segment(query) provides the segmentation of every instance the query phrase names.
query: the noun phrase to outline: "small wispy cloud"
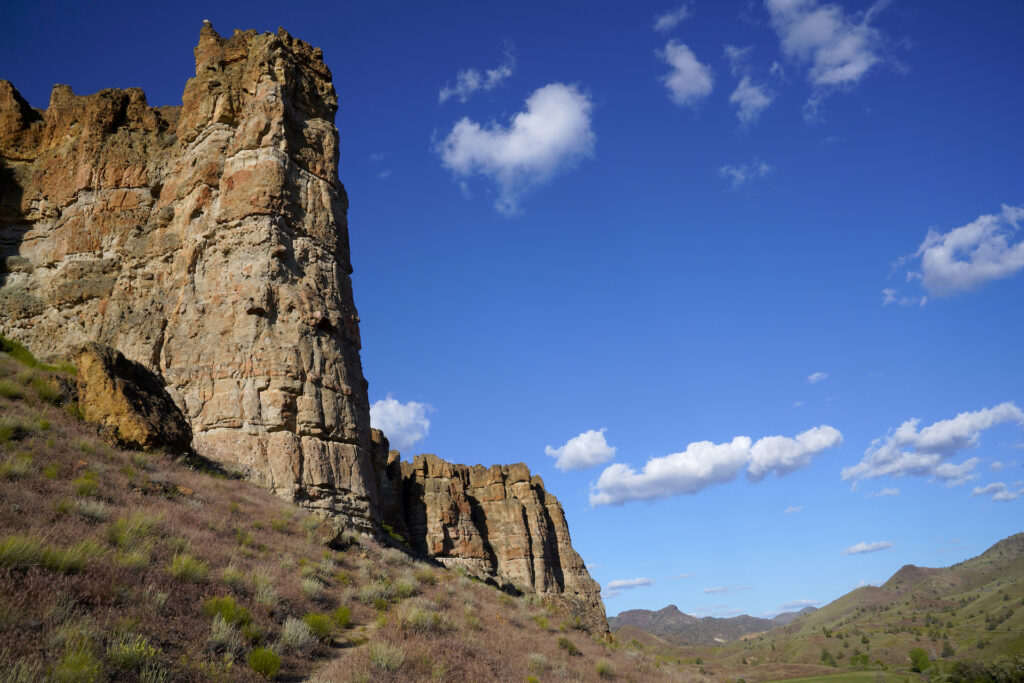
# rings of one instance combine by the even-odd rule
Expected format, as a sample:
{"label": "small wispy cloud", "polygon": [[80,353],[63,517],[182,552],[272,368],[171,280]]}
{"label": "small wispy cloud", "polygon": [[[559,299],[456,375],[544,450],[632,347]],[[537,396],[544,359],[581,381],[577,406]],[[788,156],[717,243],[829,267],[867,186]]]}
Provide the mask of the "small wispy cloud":
{"label": "small wispy cloud", "polygon": [[774,93],[766,84],[758,81],[753,77],[749,58],[753,48],[752,46],[742,48],[727,44],[724,49],[724,53],[730,65],[730,70],[733,76],[740,77],[740,81],[729,98],[729,102],[737,107],[737,116],[742,126],[747,126],[753,124],[774,99]]}
{"label": "small wispy cloud", "polygon": [[610,590],[626,590],[634,588],[653,585],[655,581],[649,578],[639,577],[641,578],[614,580],[609,582],[605,587]]}
{"label": "small wispy cloud", "polygon": [[784,510],[783,514],[787,514],[786,515],[799,512],[804,508],[801,506],[789,506]]}
{"label": "small wispy cloud", "polygon": [[666,32],[673,29],[692,15],[688,3],[684,3],[675,8],[658,16],[654,23],[654,30],[661,32]]}
{"label": "small wispy cloud", "polygon": [[782,612],[795,611],[810,606],[816,606],[822,603],[820,600],[801,599],[785,603],[779,606],[779,610]]}
{"label": "small wispy cloud", "polygon": [[865,497],[887,497],[896,496],[900,494],[900,490],[897,488],[885,488],[880,491],[874,493],[870,493]]}
{"label": "small wispy cloud", "polygon": [[869,543],[862,542],[849,547],[842,551],[842,555],[852,555],[869,553],[881,551],[893,547],[893,543],[888,541],[881,541]]}
{"label": "small wispy cloud", "polygon": [[814,372],[806,378],[806,381],[811,384],[815,384],[828,378],[828,372]]}
{"label": "small wispy cloud", "polygon": [[462,70],[457,75],[455,85],[445,85],[439,92],[439,103],[443,103],[452,98],[456,98],[461,102],[465,102],[477,91],[487,91],[496,88],[507,78],[513,74],[515,67],[515,57],[509,48],[505,53],[503,62],[493,69],[488,69],[482,72],[473,68]]}
{"label": "small wispy cloud", "polygon": [[732,189],[737,190],[743,186],[754,180],[768,176],[773,172],[774,168],[766,162],[756,158],[750,162],[736,165],[728,164],[719,167],[718,172],[721,177],[730,180]]}
{"label": "small wispy cloud", "polygon": [[718,594],[733,595],[746,590],[752,590],[754,587],[750,585],[741,585],[737,586],[729,586],[707,587],[702,590],[706,594]]}
{"label": "small wispy cloud", "polygon": [[661,79],[667,89],[673,102],[681,106],[694,106],[710,94],[713,88],[713,80],[710,68],[698,61],[691,49],[687,45],[671,39],[662,50],[656,54],[673,69]]}
{"label": "small wispy cloud", "polygon": [[1008,502],[1016,499],[1024,494],[1024,490],[1013,491],[1003,482],[997,482],[981,487],[976,487],[972,492],[972,497],[977,496],[991,496],[993,501],[1002,502]]}
{"label": "small wispy cloud", "polygon": [[696,575],[688,573],[687,573],[681,573],[683,574],[674,575],[668,578],[673,579],[685,579],[692,578]]}

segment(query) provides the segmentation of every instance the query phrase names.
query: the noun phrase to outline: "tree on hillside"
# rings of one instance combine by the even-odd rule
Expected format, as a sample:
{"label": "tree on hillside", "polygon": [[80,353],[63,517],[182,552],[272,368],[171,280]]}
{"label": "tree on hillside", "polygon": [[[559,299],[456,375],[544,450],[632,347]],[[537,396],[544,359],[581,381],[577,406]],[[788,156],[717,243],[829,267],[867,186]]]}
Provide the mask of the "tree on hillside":
{"label": "tree on hillside", "polygon": [[930,662],[927,652],[922,648],[914,648],[908,653],[911,661],[911,670],[915,672],[923,672],[930,667]]}

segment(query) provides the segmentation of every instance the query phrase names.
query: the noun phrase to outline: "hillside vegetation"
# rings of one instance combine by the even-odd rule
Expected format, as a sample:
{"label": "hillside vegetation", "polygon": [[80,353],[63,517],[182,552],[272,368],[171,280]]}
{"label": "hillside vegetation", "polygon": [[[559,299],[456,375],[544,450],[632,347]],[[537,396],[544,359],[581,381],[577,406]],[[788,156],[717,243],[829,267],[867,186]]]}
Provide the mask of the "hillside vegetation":
{"label": "hillside vegetation", "polygon": [[140,681],[298,679],[331,680],[689,680],[698,673],[693,665],[672,665],[587,631],[535,595],[513,596],[363,535],[350,534],[326,548],[323,521],[256,486],[193,462],[174,461],[164,454],[135,452],[111,447],[80,419],[77,405],[70,401],[71,369],[38,363],[25,350],[4,340],[0,356],[0,681]]}

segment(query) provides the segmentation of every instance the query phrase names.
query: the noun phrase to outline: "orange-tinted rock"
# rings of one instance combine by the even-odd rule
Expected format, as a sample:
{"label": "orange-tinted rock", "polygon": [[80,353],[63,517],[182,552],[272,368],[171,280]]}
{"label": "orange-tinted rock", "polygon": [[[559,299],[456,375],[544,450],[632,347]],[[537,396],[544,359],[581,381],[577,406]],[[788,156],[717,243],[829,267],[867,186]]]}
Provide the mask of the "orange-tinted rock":
{"label": "orange-tinted rock", "polygon": [[593,631],[607,632],[607,624],[599,586],[590,576],[582,560],[573,548],[562,506],[554,496],[546,492],[540,477],[532,477],[526,464],[490,467],[457,465],[429,454],[416,456],[412,463],[402,463],[404,509],[402,519],[396,519],[394,509],[385,511],[384,520],[396,527],[403,525],[414,548],[450,566],[463,566],[473,575],[536,593],[565,604]]}
{"label": "orange-tinted rock", "polygon": [[186,84],[182,107],[149,107],[141,89],[107,90],[80,97],[67,86],[55,86],[46,111],[32,110],[7,81],[0,83],[0,332],[27,344],[36,354],[68,357],[82,342],[100,341],[159,374],[190,424],[197,453],[243,470],[250,478],[303,505],[348,518],[359,527],[375,527],[380,515],[377,484],[371,461],[368,400],[359,355],[358,319],[351,290],[345,191],[337,177],[338,135],[333,121],[337,106],[331,75],[319,50],[286,34],[239,33],[224,39],[206,24],[195,52],[197,75]]}

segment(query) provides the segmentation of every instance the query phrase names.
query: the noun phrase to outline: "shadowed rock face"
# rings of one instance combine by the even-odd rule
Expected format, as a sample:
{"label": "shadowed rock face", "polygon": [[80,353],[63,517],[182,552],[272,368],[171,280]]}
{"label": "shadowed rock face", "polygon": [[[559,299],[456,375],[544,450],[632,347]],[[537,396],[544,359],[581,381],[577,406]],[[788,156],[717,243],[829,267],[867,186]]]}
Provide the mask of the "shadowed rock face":
{"label": "shadowed rock face", "polygon": [[[546,492],[540,476],[532,476],[525,464],[486,467],[452,464],[432,455],[417,455],[412,463],[398,463],[397,452],[390,452],[388,481],[395,481],[396,465],[400,466],[402,505],[388,503],[398,488],[382,486],[386,521],[408,538],[415,549],[449,566],[464,566],[470,574],[538,593],[563,602],[593,631],[607,632],[607,624],[599,586],[590,576],[581,558],[573,548],[562,506],[554,496]],[[395,517],[397,509],[403,516]]]}
{"label": "shadowed rock face", "polygon": [[250,478],[303,505],[350,517],[358,525],[372,527],[379,518],[377,487],[369,455],[370,437],[367,386],[360,367],[358,319],[351,290],[345,191],[337,177],[338,135],[333,123],[338,101],[320,51],[280,30],[277,35],[240,32],[225,40],[206,24],[195,52],[197,74],[186,86],[181,107],[149,108],[141,89],[109,90],[78,97],[66,86],[55,86],[47,111],[33,111],[8,82],[0,81],[0,329],[41,355],[65,356],[85,341],[100,341],[160,374],[191,425],[194,449],[205,457],[243,469]]}

